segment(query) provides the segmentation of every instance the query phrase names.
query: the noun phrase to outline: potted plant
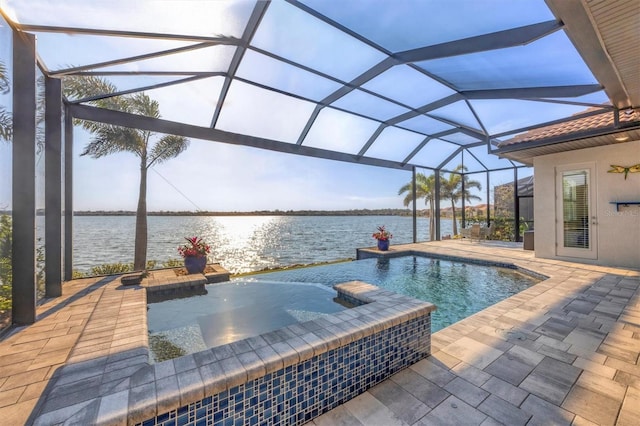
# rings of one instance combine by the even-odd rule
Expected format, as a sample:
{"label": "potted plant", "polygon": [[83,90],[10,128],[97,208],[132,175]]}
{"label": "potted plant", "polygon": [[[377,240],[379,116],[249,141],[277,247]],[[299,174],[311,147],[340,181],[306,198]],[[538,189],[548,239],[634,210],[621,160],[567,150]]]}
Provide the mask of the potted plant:
{"label": "potted plant", "polygon": [[383,251],[387,251],[389,248],[390,239],[394,236],[390,232],[386,230],[384,225],[377,227],[377,232],[373,233],[373,238],[377,239],[377,244],[378,250]]}
{"label": "potted plant", "polygon": [[195,236],[193,237],[185,237],[186,243],[178,247],[178,251],[184,259],[184,264],[189,274],[198,273],[202,273],[206,267],[207,259],[207,255],[210,251],[210,246],[203,241],[200,237]]}

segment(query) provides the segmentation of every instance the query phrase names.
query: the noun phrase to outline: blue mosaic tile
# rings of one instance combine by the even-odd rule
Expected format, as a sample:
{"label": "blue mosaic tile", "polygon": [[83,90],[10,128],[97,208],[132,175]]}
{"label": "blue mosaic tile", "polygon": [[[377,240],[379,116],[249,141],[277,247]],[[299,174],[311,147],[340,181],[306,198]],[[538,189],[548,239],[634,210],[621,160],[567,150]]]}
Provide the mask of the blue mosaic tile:
{"label": "blue mosaic tile", "polygon": [[425,315],[365,337],[344,347],[340,347],[316,356],[299,364],[290,366],[196,402],[145,421],[136,426],[202,425],[229,426],[268,424],[273,425],[301,425],[365,391],[401,369],[427,356],[430,349],[430,315]]}

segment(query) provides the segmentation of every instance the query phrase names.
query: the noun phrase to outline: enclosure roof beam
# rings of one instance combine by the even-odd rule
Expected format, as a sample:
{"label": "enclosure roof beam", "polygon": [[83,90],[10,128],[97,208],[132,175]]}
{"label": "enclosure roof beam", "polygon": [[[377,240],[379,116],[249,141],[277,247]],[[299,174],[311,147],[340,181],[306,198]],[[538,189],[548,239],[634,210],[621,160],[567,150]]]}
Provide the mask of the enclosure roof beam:
{"label": "enclosure roof beam", "polygon": [[452,129],[447,131],[441,132],[432,136],[429,136],[422,141],[404,160],[403,163],[409,163],[414,156],[418,154],[430,140],[445,136],[457,132],[457,129]]}
{"label": "enclosure roof beam", "polygon": [[196,50],[217,45],[215,43],[205,42],[187,46],[139,55],[133,56],[81,66],[68,68],[59,70],[50,71],[50,77],[74,74],[83,71],[110,66],[118,65],[165,56],[184,52]]}
{"label": "enclosure roof beam", "polygon": [[393,55],[403,63],[424,61],[506,48],[518,46],[527,44],[558,30],[562,28],[562,23],[554,20],[543,22],[525,26],[472,37],[425,47],[413,49],[396,53]]}
{"label": "enclosure roof beam", "polygon": [[[464,99],[463,95],[456,93],[451,95],[433,102],[429,104],[423,106],[417,109],[404,113],[393,118],[387,121],[390,125],[394,125],[401,122],[418,116],[424,114],[428,113],[428,112],[448,105]],[[439,118],[433,117],[429,117],[432,118],[437,119]]]}
{"label": "enclosure roof beam", "polygon": [[16,27],[22,31],[71,34],[90,35],[117,37],[157,39],[183,41],[206,42],[218,45],[240,45],[240,40],[234,37],[220,36],[213,37],[164,33],[142,32],[132,31],[110,30],[86,28],[55,26],[24,24],[15,23]]}
{"label": "enclosure roof beam", "polygon": [[71,104],[68,109],[74,118],[104,123],[113,125],[187,137],[225,143],[235,145],[246,146],[280,152],[352,163],[410,171],[414,165],[405,164],[395,161],[378,159],[367,157],[360,157],[354,154],[343,153],[317,148],[298,145],[269,139],[243,135],[211,128],[191,125],[160,119],[131,114],[119,111],[104,109],[85,105]]}
{"label": "enclosure roof beam", "polygon": [[358,156],[363,156],[373,143],[388,126],[387,125],[383,123],[376,130],[371,136],[358,153]]}
{"label": "enclosure roof beam", "polygon": [[[393,59],[388,57],[360,75],[351,81],[327,96],[318,103],[318,107],[313,111],[298,139],[297,144],[301,145],[306,137],[311,127],[324,107],[336,101],[377,76],[398,63]],[[397,100],[385,99],[398,104]],[[366,91],[378,97],[382,96]],[[406,107],[406,105],[401,106]]]}
{"label": "enclosure roof beam", "polygon": [[109,93],[101,94],[79,99],[73,101],[69,101],[69,103],[76,104],[90,102],[113,97],[125,95],[142,91],[151,90],[159,88],[171,86],[198,80],[210,77],[209,75],[205,75],[201,76],[199,75],[178,80],[135,88]]}
{"label": "enclosure roof beam", "polygon": [[247,49],[247,45],[250,43],[269,4],[269,1],[257,1],[242,36],[242,43],[235,51],[228,69],[215,109],[211,122],[210,127],[215,128],[232,81],[239,67],[241,61]]}
{"label": "enclosure roof beam", "polygon": [[561,86],[539,87],[500,89],[479,90],[471,91],[464,91],[460,92],[464,97],[471,100],[488,99],[507,99],[530,98],[542,98],[546,97],[557,98],[566,98],[577,97],[600,91],[603,89],[601,85],[595,84],[590,85],[581,85]]}
{"label": "enclosure roof beam", "polygon": [[436,168],[438,170],[442,169],[446,164],[454,158],[461,152],[462,152],[464,148],[462,147],[460,147],[451,154],[439,164]]}

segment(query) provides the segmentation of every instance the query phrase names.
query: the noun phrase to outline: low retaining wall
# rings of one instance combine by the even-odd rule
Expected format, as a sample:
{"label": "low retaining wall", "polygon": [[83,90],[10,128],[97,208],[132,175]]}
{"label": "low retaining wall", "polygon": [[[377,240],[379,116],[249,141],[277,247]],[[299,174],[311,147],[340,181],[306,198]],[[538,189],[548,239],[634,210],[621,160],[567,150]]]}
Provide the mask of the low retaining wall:
{"label": "low retaining wall", "polygon": [[144,426],[187,423],[220,425],[235,424],[277,424],[300,425],[360,394],[393,374],[430,354],[432,304],[394,293],[360,282],[335,285],[339,297],[358,307],[291,326],[260,336],[150,366],[156,383],[155,406],[139,406],[137,412],[129,413],[128,420]]}

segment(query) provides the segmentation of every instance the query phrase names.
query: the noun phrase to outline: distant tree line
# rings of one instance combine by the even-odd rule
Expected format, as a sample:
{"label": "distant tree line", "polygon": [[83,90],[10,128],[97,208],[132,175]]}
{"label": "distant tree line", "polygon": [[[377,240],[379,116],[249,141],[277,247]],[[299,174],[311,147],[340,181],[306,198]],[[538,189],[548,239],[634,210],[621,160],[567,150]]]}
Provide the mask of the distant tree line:
{"label": "distant tree line", "polygon": [[[412,216],[412,211],[408,209],[389,209],[361,209],[339,210],[264,210],[245,212],[234,211],[232,212],[208,211],[164,211],[148,212],[148,216]],[[73,216],[133,216],[137,213],[133,211],[106,211],[100,210],[98,211],[75,211]]]}

